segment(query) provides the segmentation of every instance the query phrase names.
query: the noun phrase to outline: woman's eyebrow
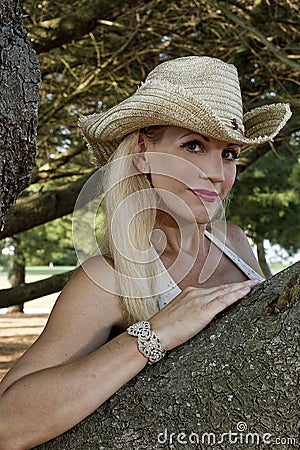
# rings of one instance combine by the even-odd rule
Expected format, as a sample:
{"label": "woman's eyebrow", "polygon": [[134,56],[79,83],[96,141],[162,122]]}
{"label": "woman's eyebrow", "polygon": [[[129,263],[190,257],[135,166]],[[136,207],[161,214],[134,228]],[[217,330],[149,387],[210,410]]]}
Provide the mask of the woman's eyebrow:
{"label": "woman's eyebrow", "polygon": [[[195,132],[191,131],[189,131],[186,133],[179,137],[182,138],[186,137],[190,135],[197,135],[204,139],[205,141],[210,142],[210,138],[200,133]],[[227,146],[225,147],[230,147],[235,146],[239,148],[240,150],[240,145],[236,143],[229,143],[225,145]]]}
{"label": "woman's eyebrow", "polygon": [[191,135],[197,135],[203,138],[205,141],[210,142],[210,139],[206,136],[205,136],[200,133],[195,132],[191,131],[189,131],[189,132],[182,135],[181,138]]}

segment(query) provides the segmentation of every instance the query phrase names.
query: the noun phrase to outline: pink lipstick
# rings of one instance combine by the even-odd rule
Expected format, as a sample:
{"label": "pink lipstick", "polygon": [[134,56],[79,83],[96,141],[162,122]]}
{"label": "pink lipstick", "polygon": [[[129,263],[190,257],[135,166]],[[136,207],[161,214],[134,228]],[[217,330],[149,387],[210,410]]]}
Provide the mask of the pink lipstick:
{"label": "pink lipstick", "polygon": [[189,189],[190,191],[200,199],[203,201],[210,202],[214,202],[217,200],[218,196],[218,194],[214,191],[212,191],[204,189]]}

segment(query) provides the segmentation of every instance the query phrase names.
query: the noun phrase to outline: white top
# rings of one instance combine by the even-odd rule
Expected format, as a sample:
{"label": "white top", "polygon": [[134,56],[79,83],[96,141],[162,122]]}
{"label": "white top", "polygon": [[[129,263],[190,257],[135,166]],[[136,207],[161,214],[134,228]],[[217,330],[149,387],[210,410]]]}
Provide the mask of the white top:
{"label": "white top", "polygon": [[[207,231],[205,229],[205,236],[213,243],[231,260],[236,264],[239,268],[249,279],[254,278],[261,282],[266,279],[259,274],[234,252],[230,249],[223,243],[217,238]],[[165,272],[165,279],[161,280],[162,292],[166,290],[166,287],[169,288],[167,291],[159,295],[158,298],[159,309],[162,309],[178,295],[182,292],[181,290],[164,266],[161,260],[160,261]]]}

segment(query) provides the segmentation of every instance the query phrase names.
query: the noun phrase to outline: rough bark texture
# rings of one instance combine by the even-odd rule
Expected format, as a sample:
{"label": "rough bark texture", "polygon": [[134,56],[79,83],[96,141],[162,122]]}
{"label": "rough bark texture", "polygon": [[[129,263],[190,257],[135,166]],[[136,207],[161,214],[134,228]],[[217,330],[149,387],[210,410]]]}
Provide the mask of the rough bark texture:
{"label": "rough bark texture", "polygon": [[94,413],[67,433],[36,448],[40,450],[66,450],[167,449],[242,449],[298,449],[300,444],[299,435],[299,330],[300,262],[259,286],[245,299],[222,314],[198,335],[187,343],[169,353],[165,359],[155,365],[147,367]]}
{"label": "rough bark texture", "polygon": [[26,31],[22,24],[22,13],[17,0],[1,0],[0,9],[0,142],[0,228],[3,227],[5,214],[22,190],[30,184],[30,174],[35,161],[36,147],[36,134],[40,79],[39,64],[35,53],[26,35]]}
{"label": "rough bark texture", "polygon": [[[21,286],[25,284],[25,267],[26,263],[24,254],[21,249],[20,246],[21,241],[18,237],[14,236],[13,239],[14,251],[13,260],[13,264],[11,270],[9,274],[9,280],[11,284],[12,288]],[[7,312],[8,314],[15,313],[24,313],[24,303],[9,305]]]}

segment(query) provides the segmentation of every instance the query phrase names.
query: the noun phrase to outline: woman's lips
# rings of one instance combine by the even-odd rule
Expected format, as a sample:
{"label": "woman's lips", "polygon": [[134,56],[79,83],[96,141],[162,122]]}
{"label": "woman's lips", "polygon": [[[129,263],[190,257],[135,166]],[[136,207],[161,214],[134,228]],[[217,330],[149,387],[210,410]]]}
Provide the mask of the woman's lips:
{"label": "woman's lips", "polygon": [[192,193],[202,200],[208,202],[214,202],[217,200],[218,196],[218,194],[214,191],[207,190],[205,189],[189,189]]}

